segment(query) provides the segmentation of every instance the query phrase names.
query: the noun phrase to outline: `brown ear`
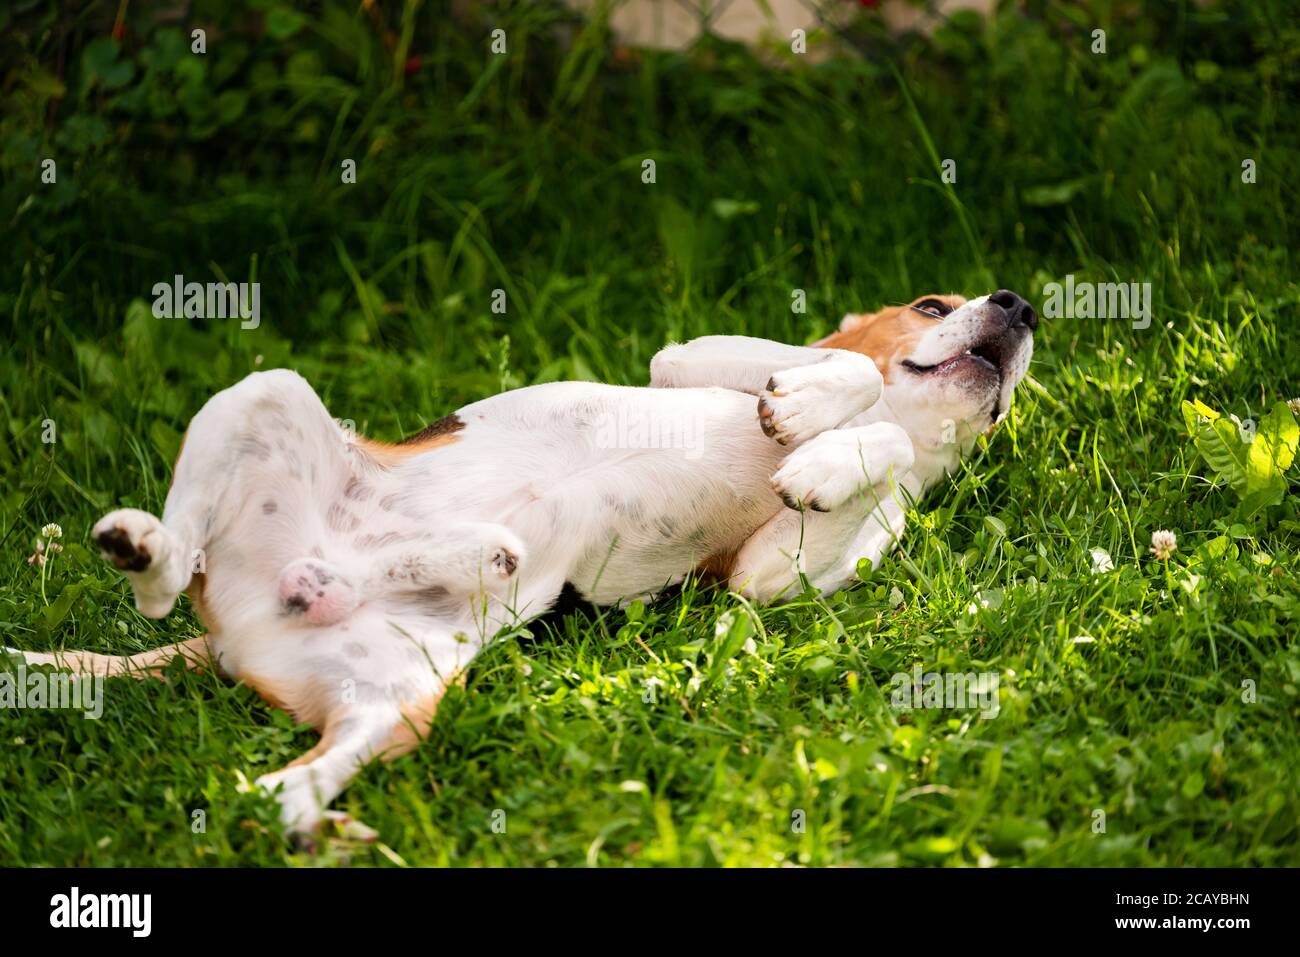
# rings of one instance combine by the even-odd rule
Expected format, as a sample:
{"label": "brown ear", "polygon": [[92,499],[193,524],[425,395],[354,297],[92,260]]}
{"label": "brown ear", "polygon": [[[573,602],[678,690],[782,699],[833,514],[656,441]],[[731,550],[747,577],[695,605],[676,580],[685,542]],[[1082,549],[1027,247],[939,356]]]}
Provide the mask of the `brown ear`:
{"label": "brown ear", "polygon": [[931,327],[938,320],[905,306],[888,306],[877,312],[850,313],[841,323],[839,332],[831,333],[815,345],[831,348],[843,348],[873,356],[879,352],[892,352],[903,345],[905,341]]}
{"label": "brown ear", "polygon": [[844,315],[837,331],[813,343],[813,347],[841,348],[853,351],[864,351],[853,344],[860,340],[862,333],[872,326],[877,319],[884,318],[887,313],[898,313],[905,307],[889,307],[872,313],[848,313]]}

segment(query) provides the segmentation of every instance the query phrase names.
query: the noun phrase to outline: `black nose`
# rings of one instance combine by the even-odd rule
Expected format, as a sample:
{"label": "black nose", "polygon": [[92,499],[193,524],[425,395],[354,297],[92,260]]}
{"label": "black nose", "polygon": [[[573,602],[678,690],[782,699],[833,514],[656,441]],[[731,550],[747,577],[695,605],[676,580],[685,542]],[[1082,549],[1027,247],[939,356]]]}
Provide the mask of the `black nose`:
{"label": "black nose", "polygon": [[1003,308],[1011,325],[1025,325],[1032,331],[1037,329],[1038,317],[1032,306],[1020,295],[1004,288],[990,295],[989,300]]}

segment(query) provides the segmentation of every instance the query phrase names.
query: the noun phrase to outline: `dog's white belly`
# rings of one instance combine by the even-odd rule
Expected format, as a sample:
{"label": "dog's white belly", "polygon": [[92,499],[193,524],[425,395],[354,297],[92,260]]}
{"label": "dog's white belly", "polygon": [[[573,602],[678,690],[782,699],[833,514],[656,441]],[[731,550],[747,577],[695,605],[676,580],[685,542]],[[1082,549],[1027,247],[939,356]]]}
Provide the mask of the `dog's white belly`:
{"label": "dog's white belly", "polygon": [[572,583],[585,597],[602,604],[653,592],[678,581],[705,558],[733,550],[783,505],[770,486],[770,476],[785,452],[757,429],[754,397],[723,389],[648,390],[584,383],[553,383],[504,394],[470,405],[456,413],[464,425],[454,442],[411,459],[392,475],[402,511],[421,524],[463,519],[502,523],[521,536],[529,551],[519,577],[524,591],[532,581],[546,591],[557,576]]}

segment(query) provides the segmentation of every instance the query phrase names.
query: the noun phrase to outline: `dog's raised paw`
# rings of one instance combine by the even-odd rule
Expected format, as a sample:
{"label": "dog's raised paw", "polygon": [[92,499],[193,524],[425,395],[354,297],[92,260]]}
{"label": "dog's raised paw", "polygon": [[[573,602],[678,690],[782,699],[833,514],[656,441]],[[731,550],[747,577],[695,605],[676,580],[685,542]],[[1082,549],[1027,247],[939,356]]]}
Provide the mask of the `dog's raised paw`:
{"label": "dog's raised paw", "polygon": [[106,560],[128,576],[133,590],[137,609],[147,617],[162,618],[172,609],[179,594],[188,584],[190,573],[183,543],[157,517],[137,509],[125,508],[110,512],[93,527],[91,535]]}
{"label": "dog's raised paw", "polygon": [[797,510],[829,511],[836,508],[868,484],[864,476],[863,454],[855,443],[843,441],[853,437],[844,432],[830,432],[816,438],[788,455],[771,479],[773,489],[787,507]]}
{"label": "dog's raised paw", "polygon": [[120,509],[108,514],[93,527],[92,536],[100,548],[103,557],[121,571],[139,573],[149,569],[155,557],[149,543],[162,524],[153,516],[135,509]]}
{"label": "dog's raised paw", "polygon": [[482,574],[502,582],[512,579],[525,561],[526,555],[524,543],[514,532],[505,526],[492,523],[484,523],[476,528],[470,535],[471,541],[476,538],[480,544],[479,560],[482,564]]}
{"label": "dog's raised paw", "polygon": [[879,398],[882,380],[872,361],[864,356],[836,356],[827,361],[784,370],[772,376],[758,399],[758,420],[764,434],[783,445],[796,445],[832,429],[866,409]]}
{"label": "dog's raised paw", "polygon": [[519,566],[520,558],[517,552],[505,546],[499,546],[492,551],[490,558],[490,565],[495,574],[503,579],[507,579],[514,575]]}
{"label": "dog's raised paw", "polygon": [[759,423],[765,435],[782,445],[793,445],[801,443],[839,424],[840,418],[824,372],[819,366],[786,370],[772,377],[758,400]]}

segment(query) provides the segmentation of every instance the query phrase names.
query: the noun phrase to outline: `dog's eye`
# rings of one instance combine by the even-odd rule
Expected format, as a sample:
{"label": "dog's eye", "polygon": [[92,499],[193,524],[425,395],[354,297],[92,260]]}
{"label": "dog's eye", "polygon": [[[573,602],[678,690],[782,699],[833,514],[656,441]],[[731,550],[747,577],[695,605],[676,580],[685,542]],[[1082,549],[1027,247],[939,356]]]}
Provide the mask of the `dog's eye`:
{"label": "dog's eye", "polygon": [[952,307],[941,301],[936,299],[926,299],[912,305],[912,308],[935,316],[939,318],[944,317],[953,311]]}

